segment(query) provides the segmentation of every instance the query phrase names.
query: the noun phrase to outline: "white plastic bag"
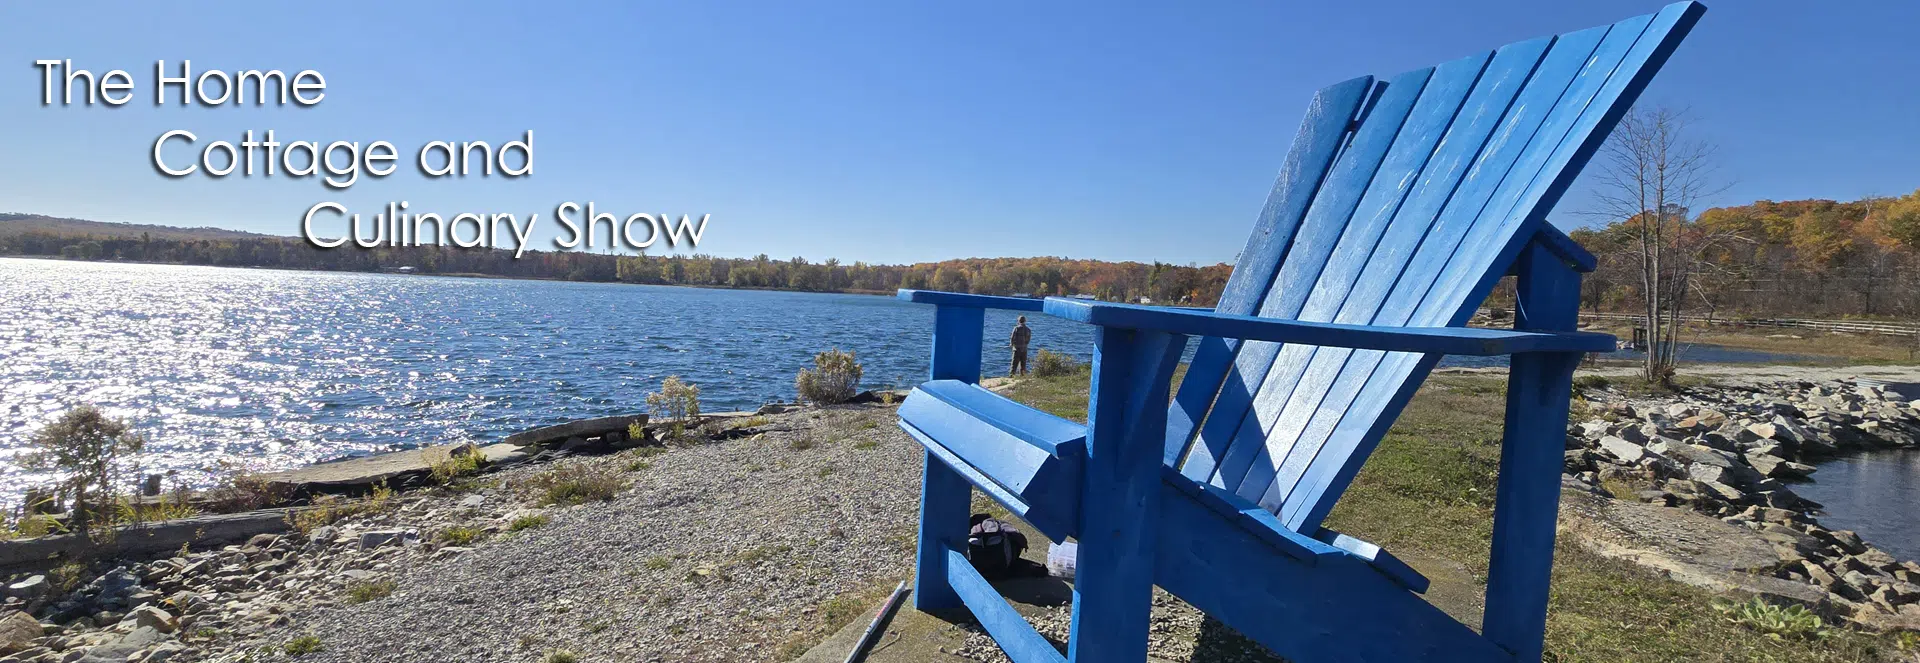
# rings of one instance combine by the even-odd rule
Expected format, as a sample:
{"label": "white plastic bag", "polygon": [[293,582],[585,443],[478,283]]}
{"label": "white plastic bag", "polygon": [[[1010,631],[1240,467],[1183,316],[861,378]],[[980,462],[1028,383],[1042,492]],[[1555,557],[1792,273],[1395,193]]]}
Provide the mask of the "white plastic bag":
{"label": "white plastic bag", "polygon": [[1075,576],[1077,549],[1077,544],[1072,542],[1050,544],[1046,565],[1050,575],[1058,578],[1071,579]]}

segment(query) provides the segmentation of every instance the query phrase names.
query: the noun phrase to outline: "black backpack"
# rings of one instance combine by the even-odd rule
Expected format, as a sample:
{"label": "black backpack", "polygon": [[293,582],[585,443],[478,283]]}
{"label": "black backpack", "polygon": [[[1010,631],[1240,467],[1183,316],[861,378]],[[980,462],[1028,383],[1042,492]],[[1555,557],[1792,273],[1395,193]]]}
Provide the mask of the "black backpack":
{"label": "black backpack", "polygon": [[1024,534],[1006,523],[993,519],[987,514],[973,514],[970,519],[967,556],[977,571],[988,580],[1013,576],[1019,571],[1024,571],[1020,555],[1029,545]]}

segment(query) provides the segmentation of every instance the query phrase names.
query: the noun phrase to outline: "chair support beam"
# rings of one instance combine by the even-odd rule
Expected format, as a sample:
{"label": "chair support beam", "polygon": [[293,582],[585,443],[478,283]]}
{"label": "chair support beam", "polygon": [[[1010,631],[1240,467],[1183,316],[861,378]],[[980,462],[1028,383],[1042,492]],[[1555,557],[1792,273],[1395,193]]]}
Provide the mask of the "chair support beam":
{"label": "chair support beam", "polygon": [[[1577,352],[1515,355],[1510,372],[1483,629],[1484,637],[1514,654],[1516,660],[1533,661],[1541,658],[1554,547],[1562,461],[1573,371],[1583,355]],[[1559,331],[1575,328],[1581,276],[1549,247],[1533,243],[1523,250],[1518,260],[1516,329]]]}
{"label": "chair support beam", "polygon": [[1069,645],[1069,660],[1078,663],[1145,660],[1154,573],[1155,525],[1159,520],[1162,454],[1171,378],[1187,337],[1156,331],[1102,328],[1096,330],[1088,415],[1087,459],[1081,486],[1080,523],[1072,615],[1072,633],[1100,633],[1100,637],[1075,637]]}
{"label": "chair support beam", "polygon": [[[924,611],[962,607],[962,602],[949,582],[948,556],[944,551],[954,543],[964,544],[970,513],[972,489],[968,480],[930,452],[923,453],[923,471],[914,596],[916,608]],[[984,312],[980,307],[936,306],[930,380],[952,379],[972,383],[979,382]]]}

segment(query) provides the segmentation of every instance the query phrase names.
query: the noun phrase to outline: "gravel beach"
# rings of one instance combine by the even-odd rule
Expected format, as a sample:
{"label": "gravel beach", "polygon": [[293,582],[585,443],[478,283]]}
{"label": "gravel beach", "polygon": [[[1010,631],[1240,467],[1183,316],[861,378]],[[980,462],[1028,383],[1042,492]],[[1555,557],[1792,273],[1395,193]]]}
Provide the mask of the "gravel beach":
{"label": "gravel beach", "polygon": [[[633,484],[611,501],[547,509],[548,524],[490,539],[456,555],[429,556],[416,565],[392,564],[392,594],[359,604],[330,600],[288,611],[286,622],[255,641],[270,646],[307,634],[318,638],[320,651],[299,656],[300,661],[538,661],[554,651],[572,652],[584,661],[771,661],[790,657],[873,603],[870,599],[910,573],[921,449],[894,426],[892,408],[849,406],[774,416],[751,437],[676,449],[640,460],[620,455],[561,462],[645,464],[625,473]],[[510,489],[514,480],[549,469],[534,465],[499,474],[506,486],[414,503],[371,527],[433,526],[431,511],[453,508],[463,499],[503,518],[526,508]],[[260,650],[242,647],[231,656],[260,655]]]}

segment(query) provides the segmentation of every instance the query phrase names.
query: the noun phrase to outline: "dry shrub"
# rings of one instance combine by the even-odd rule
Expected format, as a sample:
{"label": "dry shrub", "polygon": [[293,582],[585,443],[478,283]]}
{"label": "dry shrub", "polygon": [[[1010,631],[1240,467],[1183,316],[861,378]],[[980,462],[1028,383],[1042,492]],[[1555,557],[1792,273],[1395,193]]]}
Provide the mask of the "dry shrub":
{"label": "dry shrub", "polygon": [[1082,365],[1071,356],[1063,353],[1054,352],[1044,349],[1037,351],[1031,373],[1037,377],[1054,377],[1070,375],[1081,371]]}
{"label": "dry shrub", "polygon": [[801,370],[797,375],[795,385],[801,399],[819,404],[834,404],[847,402],[857,394],[863,370],[854,353],[834,349],[814,355],[815,368]]}

